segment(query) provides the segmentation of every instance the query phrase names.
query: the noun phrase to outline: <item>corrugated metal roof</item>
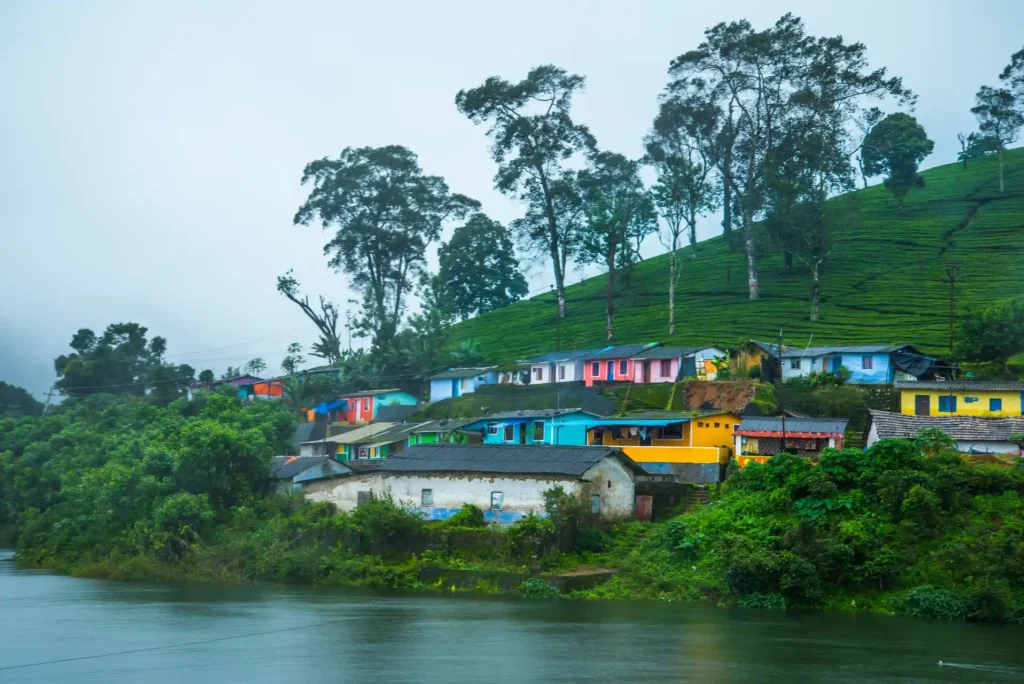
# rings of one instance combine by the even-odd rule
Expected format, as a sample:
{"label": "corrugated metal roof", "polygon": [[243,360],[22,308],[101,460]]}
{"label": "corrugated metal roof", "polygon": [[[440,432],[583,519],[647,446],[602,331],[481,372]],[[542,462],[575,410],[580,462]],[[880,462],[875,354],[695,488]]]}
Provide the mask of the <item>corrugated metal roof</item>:
{"label": "corrugated metal roof", "polygon": [[598,415],[578,408],[566,408],[564,409],[541,409],[509,411],[497,413],[473,419],[471,422],[487,421],[492,420],[525,419],[536,418],[551,418],[579,412],[596,417]]}
{"label": "corrugated metal roof", "polygon": [[631,358],[645,350],[659,343],[650,343],[652,344],[628,345],[614,346],[595,353],[583,357],[588,360]]}
{"label": "corrugated metal roof", "polygon": [[631,358],[638,359],[670,359],[679,358],[695,354],[706,349],[720,349],[713,346],[691,346],[689,347],[656,347],[637,354]]}
{"label": "corrugated metal roof", "polygon": [[[786,432],[800,433],[843,434],[849,421],[844,418],[786,418],[785,423]],[[781,417],[757,416],[745,416],[736,431],[740,433],[747,432],[782,432],[782,421]]]}
{"label": "corrugated metal roof", "polygon": [[496,369],[492,366],[490,367],[458,368],[453,368],[438,374],[429,377],[428,380],[449,379],[454,379],[472,377],[485,374]]}
{"label": "corrugated metal roof", "polygon": [[322,462],[327,461],[329,457],[325,456],[276,456],[271,459],[270,475],[272,479],[289,479],[301,472]]}
{"label": "corrugated metal roof", "polygon": [[491,445],[485,444],[435,444],[431,445],[414,445],[393,456],[382,464],[381,471],[387,473],[416,472],[446,472],[524,475],[557,475],[580,477],[592,466],[609,456],[620,458],[632,471],[643,474],[643,470],[617,448],[597,446]]}
{"label": "corrugated metal roof", "polygon": [[894,383],[895,388],[903,390],[959,390],[992,391],[1024,391],[1024,382],[1014,381],[986,381],[958,380],[956,381],[902,381]]}
{"label": "corrugated metal roof", "polygon": [[447,432],[457,430],[465,426],[480,420],[479,418],[472,418],[470,419],[450,419],[430,421],[422,423],[410,430],[410,434],[416,434],[438,432]]}
{"label": "corrugated metal roof", "polygon": [[967,416],[919,416],[871,410],[871,420],[880,438],[913,438],[921,429],[937,428],[957,440],[1002,441],[1010,441],[1011,435],[1024,432],[1024,418],[987,418]]}
{"label": "corrugated metal roof", "polygon": [[388,389],[384,389],[368,390],[351,393],[346,393],[339,395],[340,398],[351,397],[358,397],[371,396],[399,392],[403,391],[399,388],[390,388]]}
{"label": "corrugated metal roof", "polygon": [[782,357],[787,358],[799,357],[804,358],[822,356],[832,354],[860,354],[889,353],[910,346],[905,344],[893,345],[876,344],[876,345],[830,346],[821,346],[804,348],[784,345]]}
{"label": "corrugated metal roof", "polygon": [[337,444],[350,444],[357,443],[369,436],[375,435],[391,428],[395,423],[379,422],[381,423],[373,423],[329,437],[324,440],[316,440],[307,443],[318,443],[323,442]]}
{"label": "corrugated metal roof", "polygon": [[418,405],[388,405],[379,407],[372,422],[390,422],[394,423],[403,422],[409,417],[419,411],[421,407]]}
{"label": "corrugated metal roof", "polygon": [[583,358],[603,351],[609,347],[571,351],[566,350],[551,352],[535,357],[523,360],[523,363],[537,364],[573,360]]}

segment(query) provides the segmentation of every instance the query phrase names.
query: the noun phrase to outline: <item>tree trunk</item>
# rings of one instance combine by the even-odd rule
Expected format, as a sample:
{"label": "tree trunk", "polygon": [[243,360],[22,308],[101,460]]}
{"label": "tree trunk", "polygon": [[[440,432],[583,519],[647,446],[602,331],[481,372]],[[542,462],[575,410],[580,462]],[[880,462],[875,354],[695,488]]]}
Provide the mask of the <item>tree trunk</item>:
{"label": "tree trunk", "polygon": [[564,282],[564,269],[560,259],[559,239],[556,219],[552,200],[547,179],[542,166],[538,166],[537,170],[540,178],[545,204],[545,213],[547,218],[549,234],[548,239],[549,247],[554,269],[556,293],[558,305],[558,317],[564,319],[567,315]]}
{"label": "tree trunk", "polygon": [[793,250],[791,245],[786,245],[784,248],[784,274],[788,275],[792,275],[793,271]]}
{"label": "tree trunk", "polygon": [[811,302],[810,321],[815,322],[819,321],[820,297],[820,261],[811,261],[812,278],[811,295]]}
{"label": "tree trunk", "polygon": [[691,249],[691,258],[696,260],[697,256],[696,221],[696,213],[691,210],[690,215],[690,219],[688,224]]}
{"label": "tree trunk", "polygon": [[670,279],[668,293],[668,328],[670,336],[674,334],[674,319],[675,297],[677,262],[677,252],[674,248],[670,254]]}
{"label": "tree trunk", "polygon": [[608,271],[607,286],[606,319],[606,341],[611,342],[613,338],[614,295],[615,252],[615,246],[608,249],[607,258]]}
{"label": "tree trunk", "polygon": [[731,152],[727,149],[723,166],[723,219],[722,223],[723,229],[723,235],[728,246],[732,248],[731,234],[732,224],[732,208],[731,163]]}
{"label": "tree trunk", "polygon": [[565,318],[566,314],[566,308],[564,282],[564,273],[561,262],[558,249],[556,244],[551,244],[551,257],[553,266],[555,282],[555,288],[557,301],[558,317]]}
{"label": "tree trunk", "polygon": [[1001,147],[997,152],[998,159],[999,175],[999,185],[1000,193],[1004,193],[1004,177],[1003,156],[1003,152]]}
{"label": "tree trunk", "polygon": [[865,173],[862,155],[858,155],[857,159],[860,172],[862,177],[863,187],[866,189],[868,185],[867,177]]}
{"label": "tree trunk", "polygon": [[759,300],[759,286],[756,259],[757,259],[754,235],[753,217],[745,210],[743,219],[748,281],[749,295],[749,300]]}

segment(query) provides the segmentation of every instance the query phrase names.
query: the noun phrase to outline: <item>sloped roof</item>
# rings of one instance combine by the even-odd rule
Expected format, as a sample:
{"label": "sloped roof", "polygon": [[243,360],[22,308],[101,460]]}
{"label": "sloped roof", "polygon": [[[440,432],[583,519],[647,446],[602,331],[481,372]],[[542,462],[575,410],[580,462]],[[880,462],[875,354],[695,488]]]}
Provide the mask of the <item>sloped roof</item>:
{"label": "sloped roof", "polygon": [[360,444],[369,443],[375,445],[392,443],[400,440],[404,440],[413,429],[420,424],[414,423],[401,423],[399,424],[393,424],[389,429],[359,438],[356,442],[347,442]]}
{"label": "sloped roof", "polygon": [[485,374],[494,370],[495,366],[488,367],[454,368],[429,377],[428,380],[449,379],[454,379],[472,377]]}
{"label": "sloped roof", "polygon": [[401,388],[390,388],[388,389],[384,389],[366,390],[357,392],[345,393],[339,395],[339,398],[372,396],[391,393],[402,392]]}
{"label": "sloped roof", "polygon": [[387,405],[379,407],[373,422],[390,422],[395,423],[402,422],[409,417],[419,411],[421,407],[418,405]]}
{"label": "sloped roof", "polygon": [[631,358],[649,348],[657,346],[660,343],[649,343],[651,344],[629,345],[623,345],[610,347],[598,352],[586,355],[584,358],[588,360]]}
{"label": "sloped roof", "polygon": [[390,429],[395,423],[381,422],[378,423],[373,423],[329,437],[323,440],[315,440],[314,443],[318,443],[323,442],[335,444],[349,444],[358,443],[367,437],[375,435]]}
{"label": "sloped roof", "polygon": [[[785,428],[787,433],[802,433],[843,434],[849,421],[844,418],[818,418],[806,417],[804,418],[785,418]],[[773,416],[744,416],[736,432],[740,433],[747,432],[782,432],[782,417]]]}
{"label": "sloped roof", "polygon": [[538,409],[507,411],[488,415],[473,419],[471,422],[476,422],[494,420],[501,420],[531,418],[552,418],[574,413],[581,412],[594,416],[598,415],[579,408],[566,408],[564,409]]}
{"label": "sloped roof", "polygon": [[326,433],[326,424],[322,422],[306,422],[297,424],[292,440],[292,444],[297,445],[306,442],[322,440]]}
{"label": "sloped roof", "polygon": [[778,356],[778,344],[776,344],[755,340],[749,340],[748,343],[757,346],[771,356],[776,357]]}
{"label": "sloped roof", "polygon": [[410,431],[410,434],[415,434],[437,432],[447,432],[457,430],[465,426],[479,421],[479,418],[470,418],[468,419],[451,419],[428,421],[417,425]]}
{"label": "sloped roof", "polygon": [[941,390],[1010,391],[1024,391],[1024,382],[1014,381],[986,381],[958,380],[956,381],[902,381],[894,383],[895,389],[906,390]]}
{"label": "sloped roof", "polygon": [[880,438],[913,438],[921,429],[937,428],[957,440],[1000,441],[1010,441],[1010,437],[1016,433],[1024,433],[1024,418],[987,418],[968,416],[920,416],[871,410],[871,420]]}
{"label": "sloped roof", "polygon": [[707,346],[673,347],[656,347],[643,351],[631,358],[638,359],[670,359],[679,358],[695,354],[706,349],[716,349],[718,348],[711,345]]}
{"label": "sloped roof", "polygon": [[326,461],[330,458],[326,456],[276,456],[271,459],[270,475],[272,479],[290,479],[301,472],[322,462]]}
{"label": "sloped roof", "polygon": [[864,354],[887,353],[910,347],[910,345],[904,344],[894,345],[876,344],[874,345],[828,346],[809,347],[805,348],[789,346],[784,346],[782,357],[786,358],[803,357],[814,357],[832,354]]}
{"label": "sloped roof", "polygon": [[479,444],[435,444],[431,445],[414,445],[393,456],[382,464],[381,471],[386,473],[417,472],[474,473],[528,475],[556,475],[580,477],[590,468],[608,456],[618,457],[630,470],[643,475],[643,470],[617,448],[596,446],[497,445]]}
{"label": "sloped roof", "polygon": [[564,350],[551,352],[527,359],[523,360],[524,363],[536,364],[547,363],[580,359],[603,351],[609,347],[580,350]]}

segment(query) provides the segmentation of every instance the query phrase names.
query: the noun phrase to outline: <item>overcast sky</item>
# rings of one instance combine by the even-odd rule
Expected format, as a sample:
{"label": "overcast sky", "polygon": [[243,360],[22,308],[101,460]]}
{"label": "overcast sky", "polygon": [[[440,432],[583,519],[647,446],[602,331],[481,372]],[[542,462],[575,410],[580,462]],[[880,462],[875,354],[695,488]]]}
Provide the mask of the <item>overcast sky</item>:
{"label": "overcast sky", "polygon": [[[937,144],[925,167],[955,160],[957,132],[972,129],[972,96],[981,83],[990,83],[1024,41],[1024,3],[1018,0],[807,2],[568,2],[564,1],[456,2],[135,2],[0,0],[0,378],[42,395],[55,379],[51,363],[81,326],[100,332],[110,322],[136,321],[170,340],[170,360],[218,370],[261,355],[275,373],[287,342],[315,340],[312,325],[275,291],[276,276],[293,267],[305,291],[347,301],[346,278],[329,270],[321,250],[327,236],[318,229],[292,226],[292,216],[306,195],[299,183],[304,163],[350,146],[403,144],[417,153],[426,172],[444,176],[453,190],[480,199],[486,212],[504,222],[518,216],[517,206],[491,189],[494,171],[484,131],[456,112],[454,94],[493,75],[519,81],[533,65],[551,62],[588,78],[573,115],[590,126],[602,147],[638,157],[672,58],[698,45],[706,26],[745,17],[762,29],[788,10],[804,18],[809,33],[865,42],[872,65],[884,66],[920,95],[916,115]],[[533,272],[530,286],[545,288],[547,269]],[[710,218],[702,226],[703,237],[716,233]]]}

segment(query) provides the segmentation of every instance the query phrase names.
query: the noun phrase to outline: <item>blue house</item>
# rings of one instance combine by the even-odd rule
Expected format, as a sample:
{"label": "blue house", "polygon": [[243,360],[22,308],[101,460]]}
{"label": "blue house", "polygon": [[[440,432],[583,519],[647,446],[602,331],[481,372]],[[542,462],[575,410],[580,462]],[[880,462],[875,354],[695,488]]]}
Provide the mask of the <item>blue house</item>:
{"label": "blue house", "polygon": [[923,354],[911,345],[875,345],[800,347],[783,347],[782,358],[783,380],[799,377],[805,377],[813,373],[839,373],[842,367],[851,373],[848,383],[853,384],[890,384],[897,381],[908,381],[938,378],[949,372],[949,364]]}
{"label": "blue house", "polygon": [[454,368],[430,377],[430,401],[439,401],[475,392],[478,386],[486,384],[496,384],[498,380],[498,374],[495,367],[486,367],[482,368]]}
{"label": "blue house", "polygon": [[463,427],[464,431],[482,431],[484,444],[537,444],[583,446],[587,445],[587,427],[591,422],[600,418],[596,415],[578,408],[568,409],[544,409],[513,411],[494,414],[478,420]]}

